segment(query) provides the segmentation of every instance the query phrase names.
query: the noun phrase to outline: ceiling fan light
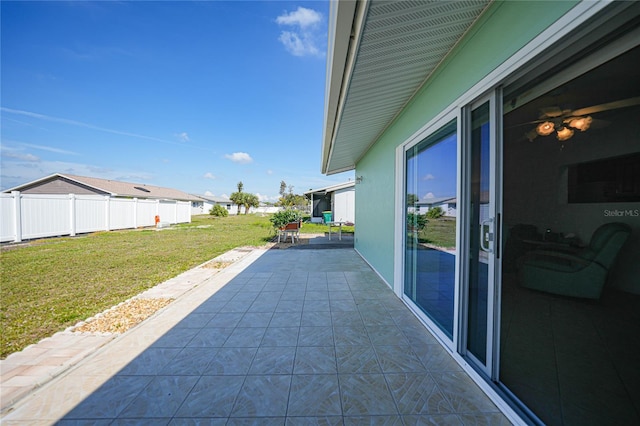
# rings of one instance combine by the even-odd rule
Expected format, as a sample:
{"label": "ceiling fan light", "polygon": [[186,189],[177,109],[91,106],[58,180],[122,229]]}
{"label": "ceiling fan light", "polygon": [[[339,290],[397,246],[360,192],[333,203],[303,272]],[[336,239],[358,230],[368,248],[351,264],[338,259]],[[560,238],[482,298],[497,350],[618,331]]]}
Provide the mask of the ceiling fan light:
{"label": "ceiling fan light", "polygon": [[547,121],[540,123],[536,128],[536,132],[541,136],[547,136],[554,132],[554,127],[555,127],[553,122],[549,121]]}
{"label": "ceiling fan light", "polygon": [[573,130],[568,127],[562,127],[558,129],[557,134],[557,139],[561,141],[564,141],[569,139],[573,136],[574,132]]}
{"label": "ceiling fan light", "polygon": [[586,131],[590,126],[592,122],[592,118],[591,116],[587,116],[585,117],[579,117],[571,119],[569,126],[578,130],[582,131]]}

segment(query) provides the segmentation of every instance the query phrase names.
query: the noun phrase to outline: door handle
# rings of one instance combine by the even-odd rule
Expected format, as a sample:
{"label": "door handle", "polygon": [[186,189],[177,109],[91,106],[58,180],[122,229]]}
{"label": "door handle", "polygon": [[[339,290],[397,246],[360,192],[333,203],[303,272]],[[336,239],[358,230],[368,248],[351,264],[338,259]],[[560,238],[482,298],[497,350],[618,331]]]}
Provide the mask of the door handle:
{"label": "door handle", "polygon": [[494,234],[492,229],[493,217],[485,220],[480,223],[480,249],[488,253],[492,253],[491,244],[494,238]]}

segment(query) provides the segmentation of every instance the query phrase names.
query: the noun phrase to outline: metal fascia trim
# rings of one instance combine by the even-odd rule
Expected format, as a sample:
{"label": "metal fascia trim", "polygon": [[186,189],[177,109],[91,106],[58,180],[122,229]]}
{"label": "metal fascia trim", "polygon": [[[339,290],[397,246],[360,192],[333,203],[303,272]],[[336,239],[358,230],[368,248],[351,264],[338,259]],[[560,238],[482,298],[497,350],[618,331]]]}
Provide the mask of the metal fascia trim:
{"label": "metal fascia trim", "polygon": [[[370,0],[362,0],[358,1],[337,1],[335,16],[335,31],[333,37],[334,48],[330,64],[328,62],[328,71],[326,87],[325,124],[322,152],[322,174],[328,174],[338,173],[338,171],[329,171],[329,164],[333,151],[336,134],[336,130],[339,126],[344,106],[345,99],[349,86],[364,26],[365,18],[369,6]],[[339,36],[343,36],[348,29],[349,39],[348,43],[341,42]],[[342,171],[350,170],[355,166],[353,165]],[[338,94],[330,97],[331,93]],[[334,86],[336,90],[331,90]]]}

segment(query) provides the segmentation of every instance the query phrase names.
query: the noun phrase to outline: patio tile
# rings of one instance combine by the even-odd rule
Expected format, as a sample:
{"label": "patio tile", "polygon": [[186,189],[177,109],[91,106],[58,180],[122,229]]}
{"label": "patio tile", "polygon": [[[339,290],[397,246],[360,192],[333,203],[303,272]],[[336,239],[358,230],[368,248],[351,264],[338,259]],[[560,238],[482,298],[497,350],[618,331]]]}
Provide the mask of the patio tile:
{"label": "patio tile", "polygon": [[193,418],[210,417],[226,417],[230,415],[234,403],[244,381],[244,376],[202,376],[191,390],[176,413],[176,417],[189,417]]}
{"label": "patio tile", "polygon": [[225,426],[227,423],[227,418],[207,418],[201,417],[193,418],[175,417],[170,421],[169,426]]}
{"label": "patio tile", "polygon": [[363,325],[351,325],[349,326],[334,326],[335,342],[335,346],[371,346],[369,335]]}
{"label": "patio tile", "polygon": [[330,311],[330,306],[328,298],[321,300],[305,300],[303,306],[303,311]]}
{"label": "patio tile", "polygon": [[334,326],[364,326],[364,323],[360,314],[359,311],[331,311],[332,322]]}
{"label": "patio tile", "polygon": [[341,374],[366,373],[380,373],[382,372],[372,346],[336,346],[336,356],[338,372]]}
{"label": "patio tile", "polygon": [[247,302],[242,300],[233,300],[228,302],[221,308],[220,312],[234,312],[245,313],[251,305]]}
{"label": "patio tile", "polygon": [[328,311],[319,311],[307,310],[302,313],[300,326],[331,326],[332,322],[331,312],[327,310]]}
{"label": "patio tile", "polygon": [[215,356],[218,349],[216,348],[202,348],[186,347],[177,356],[161,370],[160,374],[165,375],[199,375],[203,374],[210,362]]}
{"label": "patio tile", "polygon": [[249,371],[249,374],[292,374],[293,370],[296,348],[288,346],[282,347],[260,347],[257,351]]}
{"label": "patio tile", "polygon": [[337,375],[294,375],[292,379],[287,414],[289,416],[321,416],[342,415],[338,379]]}
{"label": "patio tile", "polygon": [[433,344],[413,343],[412,346],[414,352],[428,371],[438,372],[447,371],[462,371],[462,368],[456,363],[448,352],[439,344]]}
{"label": "patio tile", "polygon": [[[351,375],[340,375],[340,389],[343,411],[344,416],[355,415],[375,415],[398,414],[395,403],[382,374],[355,374]],[[368,389],[364,393],[363,389]]]}
{"label": "patio tile", "polygon": [[397,405],[400,413],[405,415],[412,414],[435,414],[452,413],[453,410],[450,404],[439,390],[433,378],[427,373],[403,373],[401,374],[389,374],[385,375],[388,383]]}
{"label": "patio tile", "polygon": [[298,346],[330,346],[334,344],[332,327],[328,326],[309,327],[303,326],[300,329],[298,340]]}
{"label": "patio tile", "polygon": [[357,312],[358,310],[356,302],[352,299],[330,299],[330,308],[332,312],[341,311]]}
{"label": "patio tile", "polygon": [[280,300],[275,310],[277,312],[298,312],[302,311],[302,305],[299,301],[293,300]]}
{"label": "patio tile", "polygon": [[67,419],[95,419],[116,418],[125,408],[139,393],[145,386],[153,380],[154,376],[115,376],[110,379],[101,387],[91,394],[69,413],[64,417]]}
{"label": "patio tile", "polygon": [[208,313],[192,313],[186,317],[175,326],[177,328],[201,328],[205,326],[214,316],[214,314]]}
{"label": "patio tile", "polygon": [[317,346],[313,347],[297,347],[296,356],[294,366],[294,374],[326,374],[337,373],[336,354],[333,346]]}
{"label": "patio tile", "polygon": [[269,324],[269,327],[300,327],[301,323],[302,312],[275,312],[273,315]]}
{"label": "patio tile", "polygon": [[288,398],[291,381],[291,375],[261,375],[257,376],[247,376],[241,389],[231,413],[231,417],[253,417],[286,416]]}
{"label": "patio tile", "polygon": [[269,324],[273,315],[273,311],[269,312],[248,312],[244,315],[240,321],[237,326],[240,327],[267,327]]}
{"label": "patio tile", "polygon": [[[445,414],[443,415],[430,415],[426,416],[422,415],[411,415],[402,417],[405,425],[410,426],[461,426],[469,424],[476,424],[474,423],[463,423],[457,415],[453,414]],[[487,424],[493,424],[492,422]]]}
{"label": "patio tile", "polygon": [[365,323],[365,327],[368,333],[370,339],[373,345],[407,345],[409,342],[397,326],[393,325],[383,325],[367,326]]}
{"label": "patio tile", "polygon": [[285,426],[342,426],[344,425],[342,416],[322,416],[320,417],[287,417],[286,421]]}
{"label": "patio tile", "polygon": [[247,417],[245,418],[229,418],[226,424],[228,426],[284,426],[286,421],[286,417]]}
{"label": "patio tile", "polygon": [[456,412],[466,413],[471,412],[498,412],[498,410],[485,394],[481,392],[476,384],[463,372],[451,371],[453,372],[431,373],[442,393]]}
{"label": "patio tile", "polygon": [[225,342],[223,347],[258,347],[266,331],[266,327],[247,327],[241,328],[239,327],[234,329]]}
{"label": "patio tile", "polygon": [[198,376],[156,376],[122,412],[120,416],[125,417],[146,418],[165,417],[169,418],[175,413],[198,380]]}
{"label": "patio tile", "polygon": [[257,351],[256,347],[243,347],[239,348],[222,348],[218,349],[215,355],[203,372],[204,375],[246,375],[248,372]]}
{"label": "patio tile", "polygon": [[344,417],[344,426],[357,426],[361,425],[380,426],[400,426],[404,424],[401,417],[396,415],[397,416],[354,416]]}
{"label": "patio tile", "polygon": [[299,331],[299,327],[268,327],[262,339],[261,346],[290,346],[295,347],[297,343]]}
{"label": "patio tile", "polygon": [[236,327],[245,314],[241,313],[234,313],[226,312],[224,313],[217,313],[214,317],[209,324],[210,327]]}
{"label": "patio tile", "polygon": [[209,328],[203,329],[195,335],[187,345],[189,347],[219,347],[223,346],[235,328],[227,327],[213,327]]}
{"label": "patio tile", "polygon": [[192,339],[200,330],[198,329],[172,329],[159,338],[157,341],[153,343],[153,347],[178,348],[182,348],[189,343]]}
{"label": "patio tile", "polygon": [[403,346],[375,346],[374,349],[383,372],[385,373],[402,372],[427,372],[424,366],[409,346],[401,345]]}
{"label": "patio tile", "polygon": [[146,350],[136,357],[119,372],[119,375],[131,376],[132,375],[156,375],[182,350],[178,348],[151,348]]}

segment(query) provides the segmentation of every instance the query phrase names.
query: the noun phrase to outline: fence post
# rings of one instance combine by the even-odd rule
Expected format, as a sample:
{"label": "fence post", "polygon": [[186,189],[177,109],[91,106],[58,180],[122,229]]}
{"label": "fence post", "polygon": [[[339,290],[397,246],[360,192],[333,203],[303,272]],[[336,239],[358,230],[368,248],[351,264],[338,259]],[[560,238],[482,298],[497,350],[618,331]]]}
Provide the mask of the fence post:
{"label": "fence post", "polygon": [[178,202],[179,201],[175,200],[174,205],[174,223],[178,224],[178,212],[179,214],[178,207]]}
{"label": "fence post", "polygon": [[15,235],[14,242],[22,242],[22,225],[21,202],[21,196],[20,191],[12,191],[11,193],[13,197],[14,205],[14,227]]}
{"label": "fence post", "polygon": [[133,224],[133,228],[136,229],[138,228],[137,223],[137,214],[138,202],[138,198],[134,197],[133,200]]}
{"label": "fence post", "polygon": [[70,236],[76,236],[76,198],[75,194],[69,194],[70,210]]}
{"label": "fence post", "polygon": [[108,231],[110,230],[110,196],[105,196],[105,230]]}

